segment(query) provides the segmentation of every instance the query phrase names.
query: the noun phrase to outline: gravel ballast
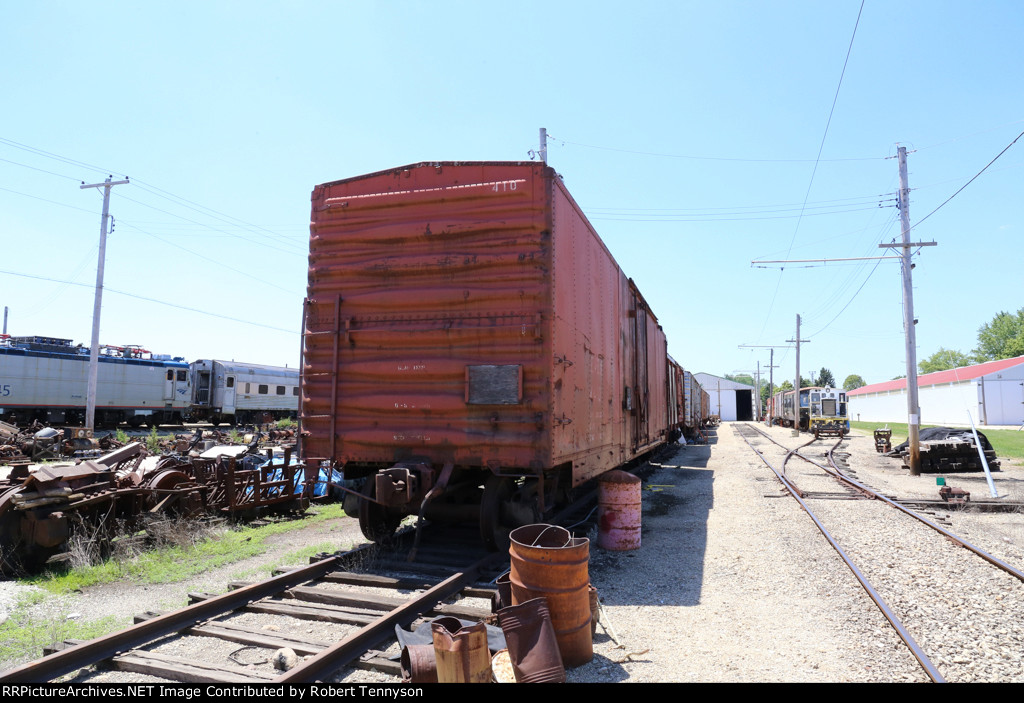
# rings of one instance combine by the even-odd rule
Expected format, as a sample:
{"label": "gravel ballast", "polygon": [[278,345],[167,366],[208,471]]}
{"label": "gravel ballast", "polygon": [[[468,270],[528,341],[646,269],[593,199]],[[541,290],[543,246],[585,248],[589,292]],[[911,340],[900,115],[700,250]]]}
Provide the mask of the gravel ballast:
{"label": "gravel ballast", "polygon": [[[928,680],[918,663],[804,511],[781,488],[779,482],[727,423],[714,431],[711,445],[678,446],[662,454],[643,474],[642,546],[636,551],[616,552],[599,549],[591,532],[590,577],[602,600],[602,622],[595,637],[593,662],[568,671],[568,682],[922,682]],[[811,500],[812,508],[822,511],[841,543],[878,582],[891,607],[909,613],[907,624],[949,681],[1023,681],[1020,649],[1024,638],[1016,616],[1024,605],[1024,585],[939,537],[925,537],[875,500]],[[255,570],[301,545],[334,539],[341,549],[361,540],[355,519],[341,519],[278,537],[281,543],[263,557],[208,572],[190,582],[160,586],[113,584],[35,605],[39,618],[96,618],[117,614],[126,626],[135,613],[184,605],[190,591],[222,592],[231,580],[254,577]],[[871,438],[857,433],[843,445],[859,481],[899,498],[938,498],[934,476],[909,477],[896,461],[876,455]],[[950,529],[1020,569],[1024,522],[1018,514],[958,513],[949,516]],[[1005,461],[994,480],[1002,493],[1017,501],[1024,470]],[[982,474],[947,476],[949,484],[967,488],[979,500],[988,494]],[[0,584],[0,611],[8,611],[15,595],[28,587],[5,581]],[[780,428],[769,428],[775,438],[791,447],[805,441]],[[811,465],[804,464],[794,479],[810,481]],[[259,628],[262,615],[244,614],[247,625]],[[204,658],[209,650],[175,653]],[[972,581],[972,590],[957,587],[958,581]],[[940,566],[926,573],[926,565],[939,559]],[[896,568],[912,561],[909,574]],[[369,681],[391,680],[376,674]]]}

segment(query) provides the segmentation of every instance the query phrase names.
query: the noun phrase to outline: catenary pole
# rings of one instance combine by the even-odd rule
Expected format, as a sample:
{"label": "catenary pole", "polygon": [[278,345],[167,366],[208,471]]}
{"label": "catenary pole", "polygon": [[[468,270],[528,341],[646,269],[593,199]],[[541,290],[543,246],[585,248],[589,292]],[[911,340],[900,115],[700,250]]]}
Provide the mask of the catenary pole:
{"label": "catenary pole", "polygon": [[811,340],[802,340],[800,337],[800,331],[801,319],[799,314],[796,315],[796,338],[786,341],[790,343],[796,342],[796,372],[794,386],[794,416],[793,435],[798,436],[800,431],[799,422],[800,398],[800,346],[801,342],[807,343]]}

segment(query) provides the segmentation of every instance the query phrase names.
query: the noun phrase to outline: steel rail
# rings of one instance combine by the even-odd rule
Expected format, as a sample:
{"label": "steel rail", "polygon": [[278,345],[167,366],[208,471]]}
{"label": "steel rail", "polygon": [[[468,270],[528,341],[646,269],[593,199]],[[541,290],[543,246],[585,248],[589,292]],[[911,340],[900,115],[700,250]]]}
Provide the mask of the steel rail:
{"label": "steel rail", "polygon": [[884,600],[836,541],[831,534],[802,498],[795,493],[795,488],[767,459],[760,450],[751,443],[743,433],[739,432],[740,436],[758,456],[776,475],[793,497],[809,516],[830,544],[845,562],[865,590],[908,647],[932,681],[938,683],[945,683],[944,678]]}
{"label": "steel rail", "polygon": [[[846,481],[869,493],[874,497],[916,519],[956,543],[972,552],[986,561],[1007,573],[1024,582],[1024,573],[946,529],[883,495],[876,492],[844,474],[835,464],[832,455],[838,444],[827,453],[830,463],[835,471]],[[812,463],[817,464],[811,460],[806,459]]]}
{"label": "steel rail", "polygon": [[[831,469],[799,453],[800,448],[793,450],[796,456],[821,469],[838,480],[846,484],[870,498],[879,500],[917,520],[941,534],[948,539],[972,552],[994,566],[1024,582],[1024,572],[1001,560],[952,532],[918,514],[843,473],[841,469],[836,465],[833,454],[842,442],[844,438],[840,438],[826,453]],[[786,448],[774,439],[756,427],[750,427],[780,447]]]}
{"label": "steel rail", "polygon": [[176,633],[218,615],[243,607],[256,600],[273,595],[301,583],[318,578],[338,568],[346,555],[335,555],[312,564],[186,607],[127,628],[51,654],[37,660],[0,673],[0,683],[41,683],[109,658],[168,634]]}
{"label": "steel rail", "polygon": [[504,558],[502,553],[492,553],[464,570],[454,574],[414,599],[383,615],[339,642],[273,680],[275,684],[290,683],[310,683],[323,680],[327,676],[357,658],[380,640],[393,634],[395,625],[406,626],[424,612],[428,611],[437,603],[459,592],[462,588],[476,580],[482,570]]}

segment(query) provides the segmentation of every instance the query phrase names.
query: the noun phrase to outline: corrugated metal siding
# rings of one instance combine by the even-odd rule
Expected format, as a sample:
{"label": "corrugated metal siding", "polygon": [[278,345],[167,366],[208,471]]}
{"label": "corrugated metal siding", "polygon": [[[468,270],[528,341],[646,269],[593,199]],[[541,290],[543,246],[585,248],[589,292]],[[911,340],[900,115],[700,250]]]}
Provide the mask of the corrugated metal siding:
{"label": "corrugated metal siding", "polygon": [[[309,433],[305,456],[348,461],[383,462],[414,456],[462,464],[543,467],[550,462],[551,444],[546,417],[550,410],[549,384],[552,362],[549,332],[551,249],[547,202],[551,172],[538,164],[417,165],[317,187],[314,191],[303,383],[303,426]],[[467,367],[521,365],[522,399],[514,404],[467,404]]]}
{"label": "corrugated metal siding", "polygon": [[555,357],[567,359],[572,364],[556,363],[552,380],[552,415],[554,419],[554,463],[573,461],[575,483],[619,465],[625,461],[625,422],[622,406],[623,373],[620,338],[625,317],[622,285],[625,279],[614,260],[562,184],[558,179],[553,190],[554,230],[553,292],[554,318],[552,349]]}
{"label": "corrugated metal siding", "polygon": [[[319,186],[314,190],[302,403],[306,459],[384,463],[416,456],[438,463],[537,471],[572,463],[574,485],[625,462],[641,449],[663,440],[667,416],[666,342],[654,316],[623,273],[552,169],[534,163],[419,164]],[[644,404],[643,413],[627,411],[624,400],[626,386]]]}

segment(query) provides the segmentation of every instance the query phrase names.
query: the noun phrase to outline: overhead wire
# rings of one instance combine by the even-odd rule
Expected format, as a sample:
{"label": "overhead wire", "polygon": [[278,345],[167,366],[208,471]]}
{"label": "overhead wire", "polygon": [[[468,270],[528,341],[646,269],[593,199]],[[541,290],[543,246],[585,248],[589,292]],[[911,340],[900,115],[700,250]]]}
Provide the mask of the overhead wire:
{"label": "overhead wire", "polygon": [[228,265],[223,262],[213,259],[180,244],[166,239],[141,228],[128,221],[120,220],[119,224],[123,227],[136,231],[164,243],[178,251],[183,251],[191,255],[208,262],[224,270],[229,271],[243,277],[259,282],[261,286],[271,287],[286,293],[302,296],[302,292],[280,286],[263,276],[259,276]]}
{"label": "overhead wire", "polygon": [[[854,28],[851,36],[843,66],[823,135],[820,143],[818,152],[804,199],[804,206],[807,203],[821,157],[828,132],[838,99],[846,69],[852,52],[852,48],[864,7],[864,0],[862,0],[860,6]],[[767,312],[764,317],[764,322],[758,338],[760,340],[771,316],[781,283],[784,270],[780,270],[777,282]],[[797,222],[790,243],[788,252],[791,252],[802,221],[802,216]]]}
{"label": "overhead wire", "polygon": [[[305,249],[301,250],[295,249],[289,250],[264,242],[255,242],[240,235],[228,231],[215,226],[210,227],[210,229],[224,234],[231,237],[243,240],[248,244],[254,244],[278,251],[284,253],[305,256],[306,252]],[[120,199],[126,200],[180,219],[197,225],[206,226],[202,223],[192,219],[135,199],[121,193]]]}
{"label": "overhead wire", "polygon": [[588,214],[588,219],[603,221],[652,222],[717,222],[774,220],[783,219],[794,219],[804,217],[814,217],[876,210],[877,206],[872,207],[854,208],[813,213],[800,212],[796,214],[753,217],[739,217],[709,216],[701,217],[694,215],[661,215],[651,214],[644,217],[636,217],[620,216],[614,213],[608,213]]}
{"label": "overhead wire", "polygon": [[[216,318],[286,333],[298,335],[298,330],[281,328],[275,326],[211,312],[206,310],[199,309],[168,302],[104,286],[104,292],[109,292],[178,309],[196,313]],[[64,284],[78,287],[93,288],[92,284],[86,284],[54,278],[0,269],[0,274]]]}
{"label": "overhead wire", "polygon": [[[159,197],[169,200],[182,207],[195,211],[220,222],[232,221],[249,229],[254,235],[293,247],[293,252],[264,243],[246,239],[248,243],[261,245],[287,253],[305,253],[305,247],[296,246],[286,238],[278,237],[270,230],[207,207],[142,180],[133,178],[132,182],[141,189]],[[106,169],[2,137],[0,143],[31,153],[81,168],[103,173],[121,173],[114,170]],[[202,226],[206,225],[139,200],[122,195],[120,197],[140,205]],[[81,179],[5,159],[1,159],[9,163],[67,179],[81,182]],[[38,197],[16,191],[11,192],[28,197]],[[242,237],[225,232],[228,236]]]}
{"label": "overhead wire", "polygon": [[988,164],[972,177],[961,187],[938,206],[910,227],[908,231],[911,231],[920,225],[948,203],[988,169],[991,165],[1012,147],[1024,134],[1022,131],[1017,137],[992,159]]}
{"label": "overhead wire", "polygon": [[[703,156],[654,152],[588,144],[577,142],[556,137],[548,133],[549,139],[566,144],[593,149],[657,157],[704,161],[738,162],[743,163],[809,163],[817,160],[807,159],[778,159],[708,156]],[[862,157],[858,158],[839,158],[822,160],[828,162],[859,161],[869,161],[882,160],[886,157]]]}

